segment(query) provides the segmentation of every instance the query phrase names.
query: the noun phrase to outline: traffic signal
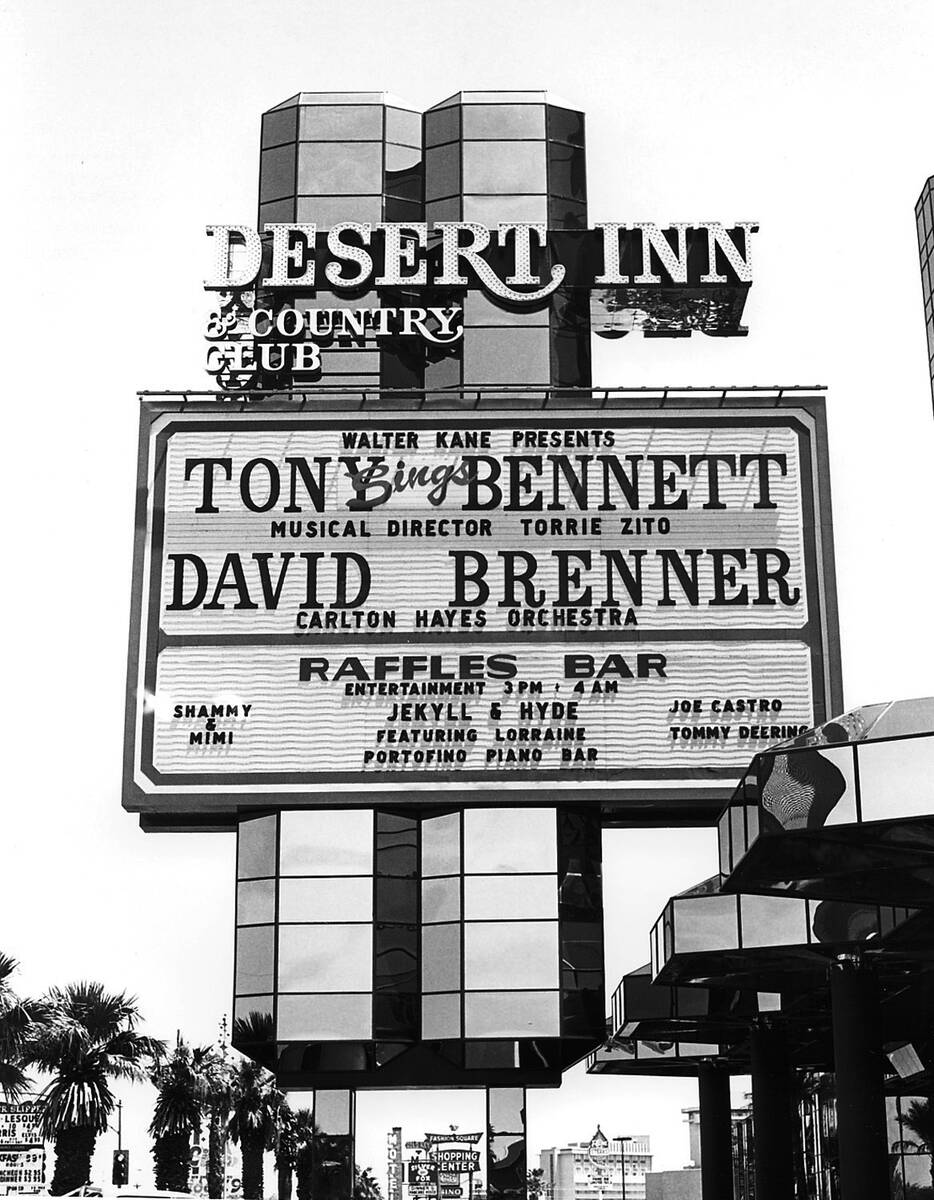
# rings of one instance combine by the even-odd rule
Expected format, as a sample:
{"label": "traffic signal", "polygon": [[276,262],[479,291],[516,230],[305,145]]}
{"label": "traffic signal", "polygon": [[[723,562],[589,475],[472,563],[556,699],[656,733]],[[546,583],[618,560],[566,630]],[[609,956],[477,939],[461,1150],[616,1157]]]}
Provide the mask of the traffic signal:
{"label": "traffic signal", "polygon": [[129,1151],[124,1149],[113,1151],[112,1182],[113,1186],[126,1186],[128,1183],[129,1165]]}

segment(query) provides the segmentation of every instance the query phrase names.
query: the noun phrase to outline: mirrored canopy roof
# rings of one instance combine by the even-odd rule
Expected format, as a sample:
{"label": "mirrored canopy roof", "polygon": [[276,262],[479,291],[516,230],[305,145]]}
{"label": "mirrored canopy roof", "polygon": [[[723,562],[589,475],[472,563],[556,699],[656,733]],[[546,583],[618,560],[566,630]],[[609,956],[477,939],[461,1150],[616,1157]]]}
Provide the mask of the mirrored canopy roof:
{"label": "mirrored canopy roof", "polygon": [[870,900],[894,904],[930,904],[934,898],[934,699],[919,699],[856,709],[787,743],[769,748],[755,757],[719,821],[720,870],[727,890],[770,891],[826,898]]}

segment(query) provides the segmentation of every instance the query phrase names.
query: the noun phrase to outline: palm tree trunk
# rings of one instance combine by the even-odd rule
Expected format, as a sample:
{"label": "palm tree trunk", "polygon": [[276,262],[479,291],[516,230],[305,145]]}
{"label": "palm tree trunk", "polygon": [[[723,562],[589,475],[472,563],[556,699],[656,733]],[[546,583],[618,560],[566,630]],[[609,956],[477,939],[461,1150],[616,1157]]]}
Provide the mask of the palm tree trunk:
{"label": "palm tree trunk", "polygon": [[278,1183],[278,1200],[291,1200],[292,1196],[293,1178],[293,1170],[292,1165],[287,1159],[277,1165]]}
{"label": "palm tree trunk", "polygon": [[208,1139],[208,1165],[207,1180],[209,1200],[221,1200],[224,1189],[226,1149],[226,1109],[222,1106],[215,1106],[211,1108]]}
{"label": "palm tree trunk", "polygon": [[154,1139],[153,1155],[155,1162],[155,1187],[160,1190],[188,1192],[190,1188],[190,1132],[163,1135]]}
{"label": "palm tree trunk", "polygon": [[59,1132],[55,1139],[55,1165],[53,1177],[49,1190],[54,1195],[60,1195],[90,1182],[91,1161],[93,1154],[97,1136],[92,1126],[80,1126]]}
{"label": "palm tree trunk", "polygon": [[312,1152],[310,1146],[304,1146],[298,1151],[296,1165],[296,1190],[297,1200],[311,1200],[312,1188],[311,1183],[312,1161]]}
{"label": "palm tree trunk", "polygon": [[244,1200],[263,1200],[263,1167],[264,1137],[260,1136],[243,1136],[241,1140],[242,1158],[242,1188]]}

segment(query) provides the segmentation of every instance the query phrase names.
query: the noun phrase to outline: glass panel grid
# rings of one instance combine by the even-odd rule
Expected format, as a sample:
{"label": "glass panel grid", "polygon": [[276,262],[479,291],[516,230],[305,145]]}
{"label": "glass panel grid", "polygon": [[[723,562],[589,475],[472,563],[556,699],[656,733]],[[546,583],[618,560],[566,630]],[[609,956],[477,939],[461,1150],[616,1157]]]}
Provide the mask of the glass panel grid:
{"label": "glass panel grid", "polygon": [[340,992],[371,991],[373,979],[373,933],[371,925],[334,924],[330,925],[288,925],[279,927],[278,946],[278,991],[280,995],[287,992]]}
{"label": "glass panel grid", "polygon": [[373,875],[373,812],[365,810],[287,810],[281,813],[280,854],[280,875],[285,876],[324,876]]}
{"label": "glass panel grid", "polygon": [[501,989],[508,980],[508,990],[553,988],[559,983],[558,921],[498,921],[494,922],[464,922],[464,987],[466,991]]}
{"label": "glass panel grid", "polygon": [[917,817],[934,815],[934,798],[931,781],[934,777],[934,734],[856,744],[861,815],[861,821],[880,821],[909,816]]}
{"label": "glass panel grid", "polygon": [[555,809],[467,809],[464,814],[464,869],[466,874],[512,874],[549,873],[557,871],[557,835]]}
{"label": "glass panel grid", "polygon": [[738,898],[734,896],[705,896],[673,901],[672,908],[675,922],[674,935],[674,952],[678,954],[739,948]]}
{"label": "glass panel grid", "polygon": [[277,816],[273,814],[257,818],[253,818],[240,821],[238,827],[237,880],[276,876],[276,850]]}

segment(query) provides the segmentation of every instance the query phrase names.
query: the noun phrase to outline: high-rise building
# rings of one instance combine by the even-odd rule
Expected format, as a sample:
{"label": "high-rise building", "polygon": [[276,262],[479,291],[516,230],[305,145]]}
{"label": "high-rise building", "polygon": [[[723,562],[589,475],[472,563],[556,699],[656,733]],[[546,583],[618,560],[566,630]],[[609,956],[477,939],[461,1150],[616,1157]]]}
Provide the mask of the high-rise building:
{"label": "high-rise building", "polygon": [[932,397],[934,397],[934,175],[927,179],[918,199],[915,210],[920,256],[920,261],[929,368],[932,387]]}
{"label": "high-rise building", "polygon": [[[571,1143],[562,1147],[553,1147],[540,1151],[540,1164],[543,1174],[543,1200],[646,1200],[645,1178],[652,1165],[649,1135],[626,1137],[624,1142],[604,1137],[598,1129],[598,1135],[589,1142]],[[621,1169],[625,1161],[625,1180]]]}

